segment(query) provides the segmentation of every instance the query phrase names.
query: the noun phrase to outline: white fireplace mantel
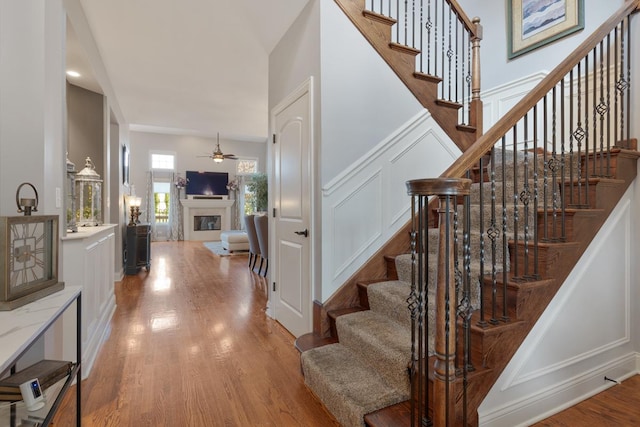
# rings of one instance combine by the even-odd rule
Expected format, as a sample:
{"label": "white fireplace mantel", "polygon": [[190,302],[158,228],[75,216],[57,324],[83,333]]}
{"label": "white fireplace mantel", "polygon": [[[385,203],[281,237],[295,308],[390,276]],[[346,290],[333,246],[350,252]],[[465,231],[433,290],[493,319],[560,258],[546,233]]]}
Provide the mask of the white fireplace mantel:
{"label": "white fireplace mantel", "polygon": [[[180,201],[184,210],[183,214],[184,238],[186,240],[213,241],[220,240],[220,232],[231,229],[231,208],[236,200],[222,199],[181,199]],[[221,215],[221,230],[194,230],[194,216],[209,216]]]}

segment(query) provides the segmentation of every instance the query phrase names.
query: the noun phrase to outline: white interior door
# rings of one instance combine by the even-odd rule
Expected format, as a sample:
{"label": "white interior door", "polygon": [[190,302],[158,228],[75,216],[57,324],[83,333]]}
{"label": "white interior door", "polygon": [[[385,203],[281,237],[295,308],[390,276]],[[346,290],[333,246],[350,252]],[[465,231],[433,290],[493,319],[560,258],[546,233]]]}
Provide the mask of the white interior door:
{"label": "white interior door", "polygon": [[312,331],[312,280],[310,267],[311,253],[311,178],[311,134],[310,89],[308,85],[295,93],[274,110],[274,131],[275,135],[274,156],[273,206],[275,209],[274,222],[275,251],[274,286],[272,290],[272,305],[274,318],[297,337]]}

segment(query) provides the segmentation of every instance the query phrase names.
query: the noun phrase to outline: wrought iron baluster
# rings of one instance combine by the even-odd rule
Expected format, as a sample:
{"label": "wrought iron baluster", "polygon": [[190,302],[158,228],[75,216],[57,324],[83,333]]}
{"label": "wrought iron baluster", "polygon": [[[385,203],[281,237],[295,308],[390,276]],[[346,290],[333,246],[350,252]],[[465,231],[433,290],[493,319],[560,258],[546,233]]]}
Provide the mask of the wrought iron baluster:
{"label": "wrought iron baluster", "polygon": [[[507,219],[507,206],[506,181],[506,136],[503,136],[502,141],[501,163],[502,183],[502,258],[502,268],[503,290],[505,290],[508,278],[507,269],[508,261],[507,257],[508,251],[508,239],[507,232],[508,228]],[[494,316],[492,319],[492,323],[496,324],[500,322],[497,318],[497,310],[495,310],[497,304],[497,300],[494,304]],[[494,298],[498,298],[496,294]]]}
{"label": "wrought iron baluster", "polygon": [[534,157],[534,169],[533,173],[534,177],[533,181],[534,183],[534,222],[533,226],[534,234],[533,238],[534,244],[534,270],[533,275],[535,279],[539,279],[539,228],[538,220],[539,198],[538,177],[539,179],[538,162],[539,151],[538,142],[538,104],[536,104],[533,109],[533,139],[534,145],[533,149]]}
{"label": "wrought iron baluster", "polygon": [[420,0],[419,35],[419,48],[420,52],[419,68],[419,72],[422,73],[424,72],[423,64],[425,59],[424,46],[424,36],[423,32],[424,18],[424,1]]}
{"label": "wrought iron baluster", "polygon": [[571,69],[569,73],[569,126],[568,124],[569,130],[569,183],[570,181],[569,190],[569,205],[574,205],[575,203],[574,188],[576,184],[574,180],[574,163],[575,159],[574,154],[574,138],[573,134],[574,124],[573,126],[574,118],[574,69]]}
{"label": "wrought iron baluster", "polygon": [[407,46],[409,45],[408,36],[408,0],[404,0],[404,8],[403,12],[404,16],[404,39],[402,43],[403,45]]}
{"label": "wrought iron baluster", "polygon": [[590,172],[589,168],[590,164],[589,146],[590,140],[589,107],[589,67],[589,54],[584,58],[585,62],[584,78],[585,86],[584,118],[585,122],[584,127],[585,134],[584,139],[585,162],[584,166],[585,204],[590,205],[589,182]]}
{"label": "wrought iron baluster", "polygon": [[497,323],[496,316],[497,276],[497,249],[498,239],[500,236],[500,231],[497,224],[496,211],[497,208],[496,203],[496,173],[495,168],[496,164],[495,153],[495,147],[492,147],[490,155],[491,155],[490,164],[491,202],[491,226],[488,232],[488,235],[491,240],[492,261],[491,268],[492,287],[491,288],[491,303],[492,305],[491,318],[490,322],[494,324]]}
{"label": "wrought iron baluster", "polygon": [[551,128],[552,146],[552,155],[550,161],[549,169],[551,173],[552,218],[551,217],[552,225],[552,233],[554,239],[558,239],[558,226],[557,222],[558,210],[558,197],[559,199],[558,188],[559,184],[557,175],[559,167],[559,163],[557,149],[557,84],[552,90],[552,124]]}
{"label": "wrought iron baluster", "polygon": [[598,160],[597,162],[598,150],[598,123],[597,119],[598,109],[598,100],[597,95],[598,91],[597,84],[597,54],[595,46],[592,51],[593,57],[593,100],[592,105],[593,125],[592,154],[593,152],[592,176],[598,176],[597,168]]}
{"label": "wrought iron baluster", "polygon": [[544,144],[543,157],[543,162],[544,166],[543,171],[543,238],[546,242],[550,239],[549,226],[549,203],[548,205],[549,198],[548,171],[549,173],[548,145],[548,95],[545,95],[543,99],[543,140]]}
{"label": "wrought iron baluster", "polygon": [[[450,6],[449,8],[448,19],[448,23],[447,27],[448,31],[448,44],[446,54],[447,58],[448,86],[448,90],[447,99],[452,102],[452,71],[453,67],[452,64],[454,53],[452,46],[452,14]],[[444,21],[444,13],[443,15],[443,23]],[[444,68],[443,70],[443,77],[444,75]],[[443,64],[444,67],[444,61]]]}
{"label": "wrought iron baluster", "polygon": [[479,268],[479,275],[478,279],[479,283],[479,315],[480,319],[477,324],[482,327],[486,327],[487,323],[485,319],[484,294],[484,289],[485,285],[484,281],[485,261],[485,238],[488,234],[488,230],[485,232],[484,212],[485,204],[484,198],[485,184],[484,178],[485,174],[485,158],[481,157],[479,161],[479,166],[480,176],[478,185],[479,197],[479,211],[480,231],[479,254],[479,259],[480,263]]}
{"label": "wrought iron baluster", "polygon": [[[565,193],[567,184],[566,179],[566,167],[565,169],[566,159],[565,152],[566,154],[565,141],[565,78],[563,77],[560,83],[560,124],[561,122],[560,130],[561,146],[560,167],[561,171],[560,178],[560,219],[561,237],[562,241],[566,241],[566,219],[565,215],[566,211],[565,207],[566,205],[566,200]],[[568,184],[572,186],[572,183]]]}
{"label": "wrought iron baluster", "polygon": [[[518,125],[517,124],[512,127],[513,136],[512,143],[513,144],[512,148],[513,164],[512,168],[513,180],[513,191],[510,195],[510,198],[513,204],[512,208],[513,210],[513,235],[514,245],[513,243],[512,269],[514,278],[519,276],[520,273],[519,268],[519,222],[518,199],[518,168],[521,166],[518,164],[517,153],[517,143],[518,139],[517,132]],[[503,308],[503,317],[506,317],[506,304]],[[506,303],[506,298],[504,302]]]}
{"label": "wrought iron baluster", "polygon": [[606,176],[610,177],[612,176],[611,169],[611,107],[610,109],[611,101],[611,32],[607,36],[607,52],[606,83],[606,102],[607,106],[606,117],[606,156],[607,154],[606,163]]}
{"label": "wrought iron baluster", "polygon": [[529,254],[529,241],[530,237],[529,232],[529,223],[530,207],[529,205],[532,198],[529,185],[529,147],[528,143],[529,137],[529,111],[524,117],[524,154],[524,165],[523,189],[520,193],[520,202],[522,203],[523,211],[523,277],[526,278],[530,277]]}
{"label": "wrought iron baluster", "polygon": [[423,402],[419,392],[421,383],[420,378],[421,371],[419,369],[421,339],[421,335],[418,330],[418,312],[420,308],[419,293],[417,288],[419,283],[416,266],[419,241],[418,240],[419,230],[417,223],[416,197],[411,197],[411,279],[412,277],[409,297],[407,299],[407,303],[410,314],[411,324],[411,346],[410,375],[411,396],[410,403],[411,415],[411,426],[416,427],[414,416],[417,410],[415,396],[418,402]]}
{"label": "wrought iron baluster", "polygon": [[582,64],[582,60],[577,63],[577,126],[572,135],[577,142],[577,152],[578,158],[576,175],[577,173],[577,205],[580,207],[584,207],[582,203],[582,144],[585,134],[584,128],[582,126],[582,74],[581,70]]}
{"label": "wrought iron baluster", "polygon": [[604,95],[605,91],[604,76],[604,67],[605,63],[604,58],[604,43],[602,40],[599,44],[599,78],[600,88],[599,93],[600,97],[599,102],[596,107],[596,111],[599,117],[599,145],[598,149],[599,161],[599,176],[603,177],[606,176],[605,171],[605,159],[604,140],[605,116],[608,110],[608,107],[605,101]]}
{"label": "wrought iron baluster", "polygon": [[[445,47],[445,31],[443,27],[441,39],[441,70],[440,77],[444,79],[445,75],[446,54]],[[445,26],[446,21],[445,16],[445,3],[443,0],[441,11],[441,21],[443,26]],[[441,83],[441,99],[446,99],[445,92],[445,85]]]}
{"label": "wrought iron baluster", "polygon": [[[632,43],[631,32],[630,17],[628,17],[622,22],[625,23],[626,21],[628,47],[627,50],[627,84],[626,88],[627,94],[627,109],[630,118],[631,116],[631,81],[632,83],[631,75]],[[627,120],[626,135],[626,140],[629,144],[631,140],[630,131],[631,119]]]}

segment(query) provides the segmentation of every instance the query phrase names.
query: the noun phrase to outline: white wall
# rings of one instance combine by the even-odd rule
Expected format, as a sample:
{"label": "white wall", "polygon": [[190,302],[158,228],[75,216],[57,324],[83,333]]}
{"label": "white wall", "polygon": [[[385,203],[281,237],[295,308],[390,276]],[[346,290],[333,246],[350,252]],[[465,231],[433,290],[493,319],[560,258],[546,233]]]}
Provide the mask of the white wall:
{"label": "white wall", "polygon": [[325,301],[410,219],[410,198],[406,195],[406,180],[437,177],[462,153],[439,127],[427,111],[423,110],[407,121],[393,133],[383,138],[363,156],[323,187],[322,197],[322,226],[323,234],[322,275],[323,279],[322,294],[317,299]]}
{"label": "white wall", "polygon": [[[64,186],[64,105],[64,58],[65,18],[61,1],[0,2],[0,171],[0,201],[0,215],[16,215],[15,194],[19,185],[24,182],[31,182],[39,192],[39,213],[63,215],[62,206],[56,206],[56,189],[62,190]],[[35,197],[30,188],[23,187],[22,197]]]}
{"label": "white wall", "polygon": [[[433,176],[434,171],[443,170],[446,166],[420,163],[420,157],[426,157],[430,142],[439,150],[443,145],[423,135],[433,125],[426,120],[415,132],[414,118],[425,111],[334,2],[312,0],[270,55],[270,110],[310,76],[314,77],[316,163],[313,182],[316,190],[314,230],[317,236],[315,282],[322,284],[314,288],[314,298],[322,301],[327,299],[366,256],[376,250],[405,219],[409,199],[405,196],[399,206],[394,197],[405,194],[402,177]],[[378,220],[370,233],[339,232],[364,212],[371,212]],[[385,168],[382,187],[373,185],[375,195],[362,189],[362,175],[375,174],[381,166]],[[403,149],[415,155],[409,164],[395,157],[403,158]],[[372,156],[372,152],[381,149],[393,159]],[[380,207],[388,204],[394,207],[385,213],[380,212]],[[358,212],[354,212],[352,203],[358,199]],[[444,136],[444,146],[450,140]]]}
{"label": "white wall", "polygon": [[[17,187],[24,182],[29,182],[36,187],[39,197],[38,214],[56,215],[64,219],[62,204],[56,203],[56,188],[61,192],[64,187],[65,153],[64,47],[65,33],[65,15],[61,0],[0,2],[0,201],[0,216],[16,216],[17,207],[14,203]],[[39,340],[24,358],[31,360],[26,365],[40,359],[44,355],[59,355],[60,349],[49,342],[54,332],[48,331],[45,339]],[[21,197],[34,197],[32,190],[25,185]],[[60,230],[65,230],[64,221],[60,221]],[[61,280],[63,272],[59,270]]]}
{"label": "white wall", "polygon": [[468,16],[472,17],[476,16],[480,17],[484,32],[481,44],[482,89],[486,90],[502,84],[531,74],[539,70],[551,70],[565,58],[567,53],[574,49],[614,12],[622,6],[624,0],[593,1],[585,0],[585,29],[538,49],[510,60],[507,59],[507,22],[505,0],[458,0]]}
{"label": "white wall", "polygon": [[[231,180],[235,175],[236,161],[228,159],[219,164],[207,157],[197,157],[209,155],[215,150],[216,138],[152,133],[144,132],[130,132],[131,141],[130,164],[130,180],[135,187],[135,191],[138,196],[144,196],[146,189],[146,172],[150,170],[150,151],[164,151],[176,153],[176,169],[184,178],[186,170],[224,172],[228,172]],[[227,140],[221,137],[220,146],[223,153],[234,154],[241,157],[258,159],[260,171],[265,171],[266,155],[266,143],[262,143]]]}
{"label": "white wall", "polygon": [[322,113],[321,132],[322,136],[320,173],[322,187],[352,165],[373,147],[404,124],[409,119],[424,110],[415,98],[386,63],[351,22],[335,2],[321,2],[321,68]]}

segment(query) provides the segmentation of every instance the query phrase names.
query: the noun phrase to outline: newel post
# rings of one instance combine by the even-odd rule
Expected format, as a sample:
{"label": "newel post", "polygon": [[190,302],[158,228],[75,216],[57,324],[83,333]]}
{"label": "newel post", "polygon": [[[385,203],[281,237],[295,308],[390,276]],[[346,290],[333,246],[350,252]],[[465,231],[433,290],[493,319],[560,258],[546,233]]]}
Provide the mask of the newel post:
{"label": "newel post", "polygon": [[[422,267],[412,275],[412,292],[417,298],[410,298],[410,310],[413,306],[419,313],[411,317],[428,320],[428,283],[435,283],[435,325],[420,328],[420,321],[412,331],[413,347],[419,350],[430,341],[428,336],[433,335],[434,349],[433,347],[434,364],[432,396],[428,396],[428,365],[422,358],[428,358],[428,352],[417,352],[412,355],[417,371],[412,373],[412,419],[421,423],[416,425],[442,427],[456,425],[456,395],[455,390],[456,362],[456,310],[457,306],[454,249],[455,214],[458,196],[469,196],[471,179],[438,178],[407,181],[408,194],[412,197],[412,205],[427,206],[426,200],[431,195],[439,198],[438,214],[439,234],[437,264],[437,274],[434,280],[429,280],[429,276],[436,274],[427,262],[426,274],[422,274]],[[421,260],[428,252],[428,222],[421,219],[425,212],[421,209],[417,214],[420,220],[414,222],[412,249],[418,253],[417,259]],[[433,409],[431,420],[427,416],[430,401]]]}
{"label": "newel post", "polygon": [[483,134],[483,107],[481,97],[481,73],[480,50],[480,44],[483,34],[482,26],[479,17],[474,17],[472,21],[476,28],[475,33],[471,40],[472,44],[472,80],[470,112],[470,125],[476,127],[477,131],[476,135],[478,137]]}

